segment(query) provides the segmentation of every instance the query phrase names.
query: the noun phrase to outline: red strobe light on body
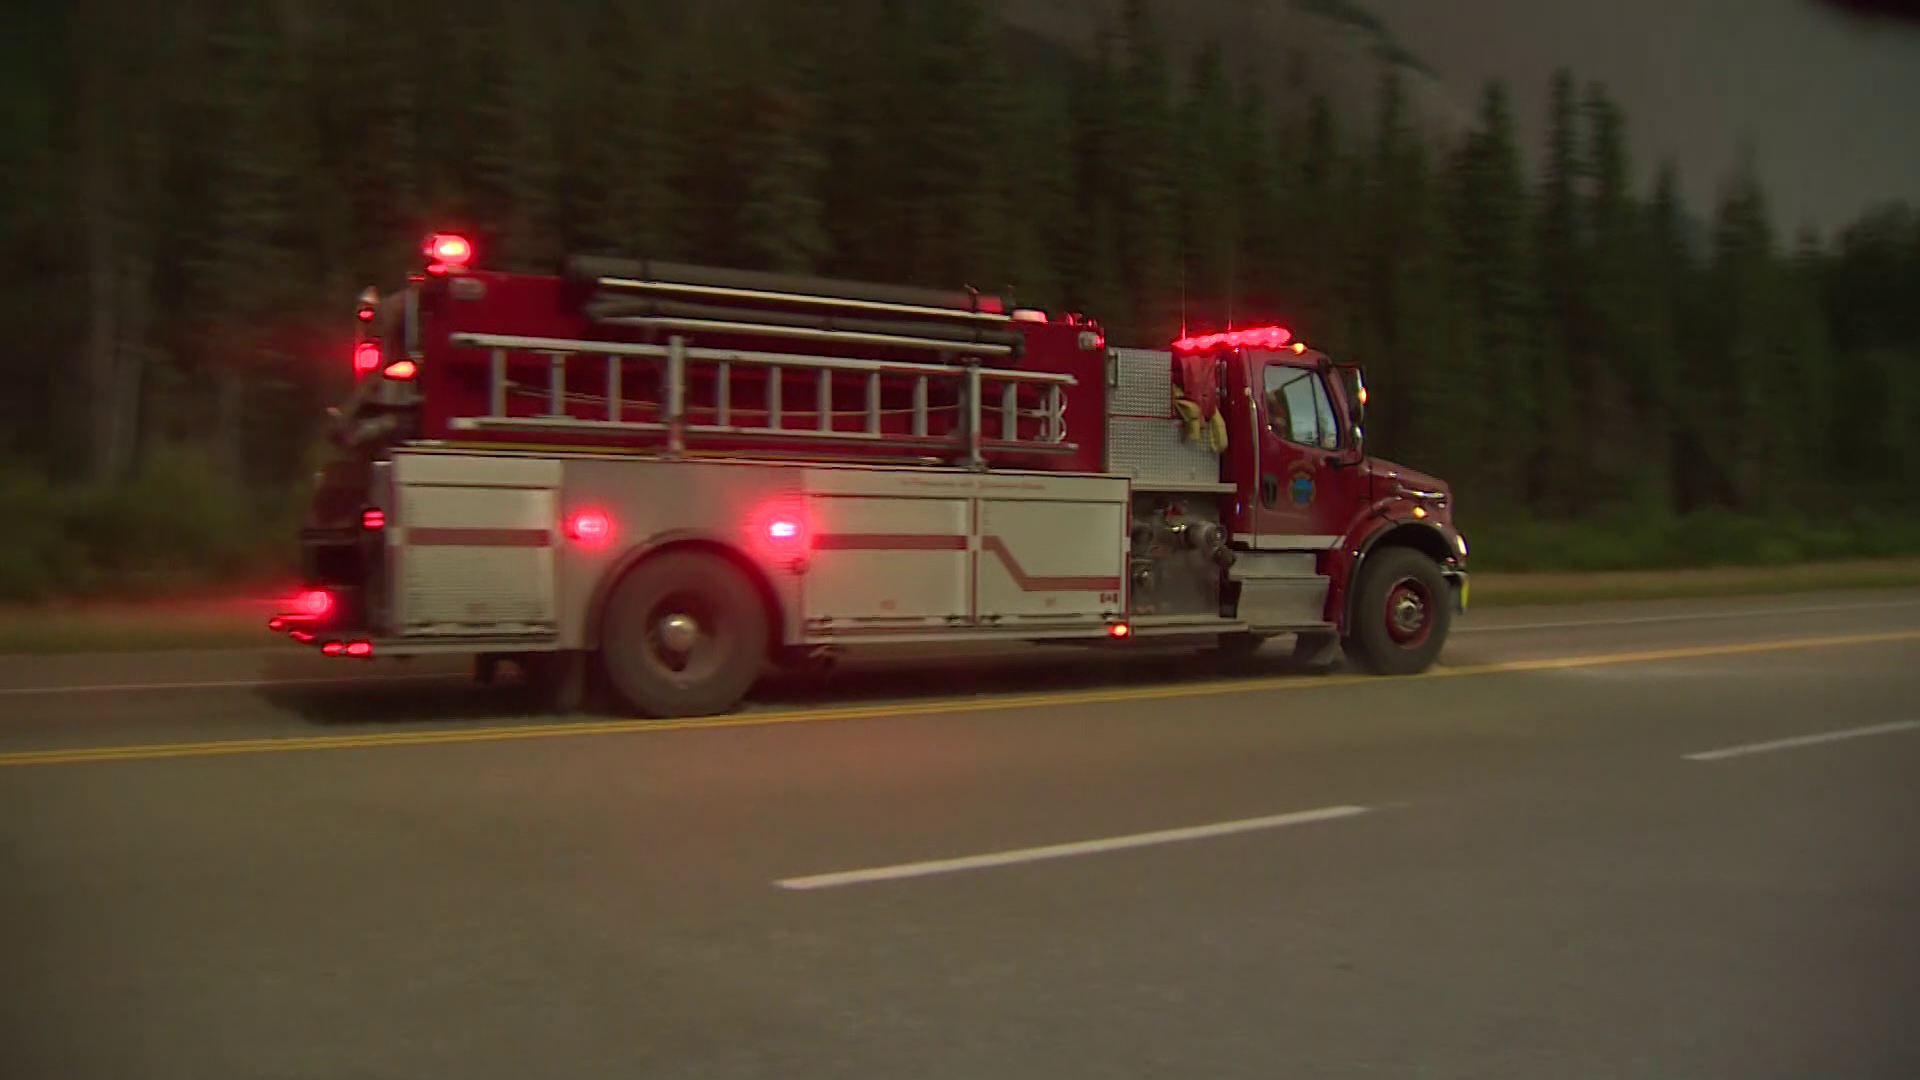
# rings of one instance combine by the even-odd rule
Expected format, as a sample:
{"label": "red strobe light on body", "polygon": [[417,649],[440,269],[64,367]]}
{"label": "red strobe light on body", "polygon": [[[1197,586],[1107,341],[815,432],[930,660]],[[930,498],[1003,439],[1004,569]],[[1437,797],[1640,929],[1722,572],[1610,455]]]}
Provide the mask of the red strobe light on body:
{"label": "red strobe light on body", "polygon": [[1173,350],[1179,352],[1204,352],[1219,348],[1245,348],[1278,349],[1285,347],[1292,339],[1291,332],[1287,328],[1279,326],[1268,326],[1196,336],[1183,337],[1173,342]]}
{"label": "red strobe light on body", "polygon": [[749,529],[756,541],[767,554],[781,560],[797,560],[805,556],[812,548],[812,527],[804,508],[792,502],[784,501],[764,508],[750,519]]}
{"label": "red strobe light on body", "polygon": [[304,619],[315,620],[324,618],[332,612],[334,605],[334,598],[329,591],[322,589],[308,589],[300,591],[293,597],[291,613]]}
{"label": "red strobe light on body", "polygon": [[571,514],[566,520],[566,533],[570,539],[587,546],[596,546],[608,540],[612,534],[612,521],[605,512],[595,509],[585,509]]}
{"label": "red strobe light on body", "polygon": [[424,250],[429,260],[429,273],[444,273],[469,266],[473,256],[472,242],[459,235],[448,233],[437,233],[427,239]]}
{"label": "red strobe light on body", "polygon": [[806,552],[810,545],[810,536],[805,522],[798,514],[776,513],[766,517],[760,531],[764,542],[774,553],[784,555],[798,555]]}
{"label": "red strobe light on body", "polygon": [[378,341],[368,340],[356,345],[353,355],[353,364],[356,375],[366,375],[378,368],[381,360],[381,349]]}

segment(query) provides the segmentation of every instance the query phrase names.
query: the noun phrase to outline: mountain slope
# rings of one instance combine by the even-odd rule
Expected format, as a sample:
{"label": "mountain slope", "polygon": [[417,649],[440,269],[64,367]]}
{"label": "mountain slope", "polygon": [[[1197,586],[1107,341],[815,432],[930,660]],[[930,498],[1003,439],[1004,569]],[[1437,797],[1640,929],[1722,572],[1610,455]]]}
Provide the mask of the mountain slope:
{"label": "mountain slope", "polygon": [[[1459,95],[1392,37],[1376,18],[1347,0],[1147,0],[1167,47],[1177,57],[1184,58],[1209,40],[1220,42],[1229,68],[1268,90],[1269,98],[1283,113],[1299,107],[1312,93],[1325,93],[1344,129],[1367,130],[1376,118],[1382,75],[1391,70],[1400,76],[1411,118],[1421,128],[1438,134],[1456,132],[1470,123],[1470,112]],[[1056,42],[1083,56],[1090,54],[1103,26],[1118,26],[1123,0],[991,0],[991,7],[1009,24]]]}

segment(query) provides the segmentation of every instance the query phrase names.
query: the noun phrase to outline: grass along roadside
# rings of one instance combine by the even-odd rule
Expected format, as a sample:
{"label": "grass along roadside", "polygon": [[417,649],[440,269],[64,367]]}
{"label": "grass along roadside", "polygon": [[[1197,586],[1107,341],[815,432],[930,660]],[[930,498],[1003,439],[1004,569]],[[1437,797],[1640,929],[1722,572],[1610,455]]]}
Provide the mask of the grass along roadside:
{"label": "grass along roadside", "polygon": [[[1875,588],[1920,587],[1920,558],[1824,562],[1781,566],[1579,573],[1563,572],[1487,572],[1473,575],[1472,608],[1658,599],[1702,598]],[[264,597],[219,600],[0,606],[0,654],[147,651],[271,646],[278,640],[264,626],[274,604]]]}

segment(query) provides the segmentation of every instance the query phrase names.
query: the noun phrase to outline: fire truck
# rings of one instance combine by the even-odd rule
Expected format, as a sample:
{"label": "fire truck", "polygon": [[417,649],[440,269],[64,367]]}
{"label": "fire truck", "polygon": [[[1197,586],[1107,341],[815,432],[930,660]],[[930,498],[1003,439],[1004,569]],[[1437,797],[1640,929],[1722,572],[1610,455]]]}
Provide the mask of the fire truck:
{"label": "fire truck", "polygon": [[1416,674],[1433,664],[1467,598],[1466,547],[1446,482],[1365,453],[1363,375],[1271,325],[1181,338],[1165,349],[1114,348],[1091,317],[1016,306],[1010,297],[579,254],[548,275],[485,269],[466,236],[435,234],[401,289],[361,294],[352,358],[356,388],[330,415],[332,455],[320,472],[302,539],[304,584],[270,628],[329,655],[358,658],[468,654],[482,679],[507,660],[572,710],[600,691],[617,710],[666,719],[733,711],[767,671],[871,646],[926,645],[938,651],[991,642],[1185,646],[1243,659],[1272,637],[1292,636],[1294,659],[1323,669],[1344,655],[1378,675]]}

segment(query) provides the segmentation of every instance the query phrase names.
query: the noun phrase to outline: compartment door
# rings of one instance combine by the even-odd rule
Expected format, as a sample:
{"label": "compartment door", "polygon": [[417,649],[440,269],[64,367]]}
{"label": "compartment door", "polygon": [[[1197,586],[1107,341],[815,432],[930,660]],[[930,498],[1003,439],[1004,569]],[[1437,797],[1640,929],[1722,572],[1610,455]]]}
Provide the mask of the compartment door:
{"label": "compartment door", "polygon": [[1101,623],[1125,611],[1123,585],[1127,555],[1127,485],[1124,478],[1074,478],[1080,482],[1045,485],[1035,492],[1007,496],[983,495],[979,500],[976,567],[979,619],[987,625],[1007,626],[1028,622]]}
{"label": "compartment door", "polygon": [[809,569],[805,579],[805,607],[811,629],[860,630],[945,628],[964,625],[969,615],[968,563],[969,501],[963,497],[838,493],[817,493],[808,497],[814,535]]}

